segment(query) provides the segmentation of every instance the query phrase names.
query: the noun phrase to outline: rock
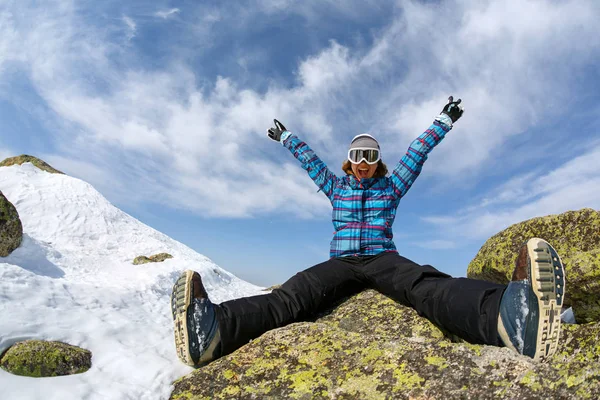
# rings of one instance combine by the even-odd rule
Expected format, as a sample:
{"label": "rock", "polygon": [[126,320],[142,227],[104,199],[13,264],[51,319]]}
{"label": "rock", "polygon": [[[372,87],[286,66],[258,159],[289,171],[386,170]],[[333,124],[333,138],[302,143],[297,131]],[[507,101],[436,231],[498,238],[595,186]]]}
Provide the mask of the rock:
{"label": "rock", "polygon": [[276,285],[273,285],[269,287],[262,290],[262,291],[266,291],[270,292],[275,289],[279,288],[283,285],[279,284],[274,284]]}
{"label": "rock", "polygon": [[173,256],[167,253],[158,253],[160,254],[156,254],[149,257],[145,256],[139,256],[134,259],[133,262],[134,265],[138,265],[153,262],[162,262],[166,260],[167,259],[173,258]]}
{"label": "rock", "polygon": [[24,163],[29,162],[38,168],[47,172],[52,173],[63,174],[63,172],[55,169],[45,162],[33,156],[27,155],[22,155],[14,157],[8,158],[1,162],[0,163],[0,167],[5,166],[20,165]]}
{"label": "rock", "polygon": [[0,192],[0,257],[6,257],[14,250],[20,246],[22,240],[23,232],[22,224],[17,211],[13,204]]}
{"label": "rock", "polygon": [[87,371],[91,366],[91,361],[92,355],[90,351],[61,342],[32,340],[28,340],[22,342],[16,343],[5,352],[0,359],[0,367],[13,374],[31,377],[50,377],[77,374]]}
{"label": "rock", "polygon": [[584,323],[600,321],[600,212],[589,208],[577,211],[571,211],[561,214],[531,219],[511,226],[488,239],[468,266],[467,276],[471,278],[487,280],[499,283],[506,283],[510,280],[519,248],[530,238],[539,237],[548,241],[558,252],[565,266],[566,280],[566,294],[564,307],[573,307],[576,321]]}
{"label": "rock", "polygon": [[598,398],[600,394],[600,345],[600,324],[566,325],[561,335],[562,346],[551,363],[536,363],[505,348],[452,342],[436,327],[413,310],[396,303],[371,289],[350,298],[312,321],[292,324],[266,333],[229,355],[219,359],[175,382],[171,399],[397,399],[438,399],[461,398],[481,399],[548,398]]}

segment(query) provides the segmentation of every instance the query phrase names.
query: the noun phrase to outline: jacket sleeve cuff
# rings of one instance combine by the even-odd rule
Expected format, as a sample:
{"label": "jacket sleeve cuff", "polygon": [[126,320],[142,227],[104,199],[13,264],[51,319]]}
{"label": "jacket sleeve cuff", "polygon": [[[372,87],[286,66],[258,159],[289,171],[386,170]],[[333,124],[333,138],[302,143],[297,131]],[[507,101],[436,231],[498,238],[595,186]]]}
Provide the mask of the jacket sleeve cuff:
{"label": "jacket sleeve cuff", "polygon": [[450,129],[453,127],[451,118],[447,115],[443,113],[440,114],[440,115],[435,118],[435,120],[445,125]]}
{"label": "jacket sleeve cuff", "polygon": [[281,136],[280,141],[280,142],[282,146],[284,145],[284,141],[292,134],[290,131],[284,131]]}

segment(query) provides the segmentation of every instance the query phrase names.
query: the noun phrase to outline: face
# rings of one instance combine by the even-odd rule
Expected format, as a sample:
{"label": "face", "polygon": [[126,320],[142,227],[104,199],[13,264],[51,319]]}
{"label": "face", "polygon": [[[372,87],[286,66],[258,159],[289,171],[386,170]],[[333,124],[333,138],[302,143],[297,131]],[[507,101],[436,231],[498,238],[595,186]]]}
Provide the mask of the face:
{"label": "face", "polygon": [[377,163],[370,165],[363,161],[359,164],[351,164],[352,171],[355,177],[359,179],[372,178],[374,175],[378,165]]}

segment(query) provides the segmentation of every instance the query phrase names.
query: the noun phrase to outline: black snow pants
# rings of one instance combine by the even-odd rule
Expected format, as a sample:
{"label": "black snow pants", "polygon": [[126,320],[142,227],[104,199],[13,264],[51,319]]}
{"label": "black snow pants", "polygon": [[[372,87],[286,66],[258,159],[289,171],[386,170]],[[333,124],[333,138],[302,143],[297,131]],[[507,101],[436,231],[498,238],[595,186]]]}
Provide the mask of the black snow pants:
{"label": "black snow pants", "polygon": [[277,289],[268,294],[236,299],[222,303],[216,307],[221,339],[221,356],[227,355],[267,331],[295,322],[306,320],[340,300],[368,288],[372,288],[404,305],[409,306],[438,326],[472,343],[502,346],[497,333],[497,323],[500,301],[506,286],[489,282],[464,278],[453,278],[428,265],[419,265],[395,253],[383,253],[375,256],[355,256],[334,258],[298,273]]}

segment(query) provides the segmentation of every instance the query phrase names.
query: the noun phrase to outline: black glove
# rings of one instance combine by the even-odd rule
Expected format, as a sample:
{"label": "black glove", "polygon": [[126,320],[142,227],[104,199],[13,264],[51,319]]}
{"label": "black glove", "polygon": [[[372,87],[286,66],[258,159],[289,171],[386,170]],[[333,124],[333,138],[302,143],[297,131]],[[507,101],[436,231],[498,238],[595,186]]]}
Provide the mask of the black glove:
{"label": "black glove", "polygon": [[440,113],[448,115],[451,119],[453,123],[457,121],[462,115],[464,111],[461,105],[460,107],[461,99],[459,99],[456,101],[453,100],[453,96],[448,97],[448,102]]}
{"label": "black glove", "polygon": [[287,130],[284,125],[280,123],[277,119],[274,119],[274,123],[275,127],[269,128],[267,132],[268,132],[269,139],[270,138],[278,142],[280,141],[283,132]]}

